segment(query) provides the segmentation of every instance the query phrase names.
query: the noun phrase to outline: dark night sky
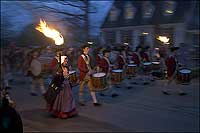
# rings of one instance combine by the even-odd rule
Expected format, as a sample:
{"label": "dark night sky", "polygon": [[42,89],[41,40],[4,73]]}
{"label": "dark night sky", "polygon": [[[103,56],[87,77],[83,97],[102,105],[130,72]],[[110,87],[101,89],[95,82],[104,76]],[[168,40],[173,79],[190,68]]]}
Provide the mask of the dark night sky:
{"label": "dark night sky", "polygon": [[[1,21],[3,21],[7,19],[11,24],[13,26],[9,27],[14,30],[16,34],[20,32],[25,26],[33,22],[39,22],[39,17],[41,16],[40,12],[34,12],[26,9],[23,7],[32,7],[36,4],[38,4],[38,1],[35,2],[37,3],[26,1],[1,1]],[[98,35],[99,31],[99,27],[100,27],[107,14],[107,13],[113,2],[110,0],[106,1],[91,1],[91,4],[97,8],[97,13],[91,14],[90,18],[91,20],[91,24],[93,27],[91,33],[95,35]],[[58,17],[59,16],[48,16],[48,18],[46,14],[46,20]],[[73,12],[75,11],[76,12],[73,8],[68,7],[68,11],[69,10]],[[60,27],[64,27],[64,24],[60,23],[59,25]],[[62,9],[64,7],[58,7]],[[51,4],[53,6],[56,4]],[[50,4],[49,1],[47,4]]]}

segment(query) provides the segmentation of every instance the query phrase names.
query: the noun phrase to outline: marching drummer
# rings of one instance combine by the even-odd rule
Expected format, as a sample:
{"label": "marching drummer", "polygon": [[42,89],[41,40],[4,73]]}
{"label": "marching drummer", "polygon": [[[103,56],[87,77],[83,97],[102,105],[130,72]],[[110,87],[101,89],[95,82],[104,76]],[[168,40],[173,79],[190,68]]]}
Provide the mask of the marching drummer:
{"label": "marching drummer", "polygon": [[[118,69],[121,69],[122,70],[122,74],[123,80],[126,75],[126,71],[127,63],[128,61],[126,57],[127,57],[126,54],[126,50],[123,46],[121,49],[117,49],[119,50],[119,54],[117,59],[118,61]],[[125,78],[124,82],[123,82],[125,87],[129,89],[133,88],[129,86]]]}
{"label": "marching drummer", "polygon": [[152,61],[152,50],[150,46],[146,46],[144,49],[144,57],[145,61]]}
{"label": "marching drummer", "polygon": [[118,61],[118,69],[125,69],[125,67],[127,64],[126,60],[126,56],[125,49],[119,49],[119,55],[117,59]]}
{"label": "marching drummer", "polygon": [[144,62],[149,62],[149,60],[150,62],[149,57],[145,50],[146,50],[150,47],[145,47],[147,48],[143,48],[140,52],[141,61]]}
{"label": "marching drummer", "polygon": [[141,55],[142,49],[142,47],[141,46],[137,46],[136,48],[136,52],[135,52],[139,59],[139,65],[141,65],[142,59]]}
{"label": "marching drummer", "polygon": [[130,50],[129,54],[131,57],[130,61],[133,61],[135,65],[136,64],[138,67],[140,63],[139,55],[135,52],[131,52]]}
{"label": "marching drummer", "polygon": [[34,51],[33,54],[33,58],[31,62],[30,69],[30,70],[32,74],[31,73],[32,79],[31,90],[30,94],[33,96],[36,96],[37,95],[35,91],[35,88],[36,82],[39,82],[41,91],[43,95],[46,91],[44,85],[44,83],[43,78],[41,73],[42,69],[42,67],[41,63],[38,58],[39,58],[40,54],[38,51]]}
{"label": "marching drummer", "polygon": [[104,48],[102,47],[100,47],[96,49],[96,53],[98,54],[95,55],[96,63],[97,72],[100,72],[100,67],[101,61],[103,57],[103,52]]}
{"label": "marching drummer", "polygon": [[[112,89],[111,78],[111,71],[112,69],[111,64],[109,59],[110,53],[111,51],[107,49],[106,48],[103,52],[103,58],[102,58],[100,67],[102,70],[102,72],[106,73],[107,80],[108,86],[108,90],[112,91],[109,93],[111,93],[111,97],[115,97],[119,95],[113,91],[115,90]],[[103,96],[105,95],[102,91],[102,93],[99,94]]]}
{"label": "marching drummer", "polygon": [[80,82],[79,97],[79,101],[81,106],[85,106],[84,100],[83,97],[83,93],[85,86],[86,82],[87,83],[93,100],[93,105],[96,106],[100,106],[101,104],[97,102],[96,96],[93,85],[92,84],[92,80],[91,78],[93,71],[91,67],[91,62],[90,58],[91,59],[89,55],[88,55],[90,48],[91,47],[87,44],[83,45],[82,49],[83,53],[79,56],[78,61],[78,68],[80,72]]}
{"label": "marching drummer", "polygon": [[[174,79],[175,79],[177,70],[178,70],[178,65],[176,57],[176,51],[180,48],[176,47],[171,47],[169,51],[169,56],[166,58],[165,63],[167,71],[167,77],[168,81],[164,84],[163,91],[162,89],[163,94],[169,95],[170,94],[169,91],[169,86]],[[178,92],[179,90],[179,95],[186,95],[185,91],[184,93],[183,90],[181,88],[177,88],[179,89]]]}
{"label": "marching drummer", "polygon": [[144,73],[145,69],[144,68],[144,64],[142,63],[146,63],[146,61],[148,64],[149,66],[150,62],[147,62],[148,60],[148,56],[147,55],[144,51],[143,47],[139,46],[137,46],[135,51],[132,56],[132,60],[134,60],[134,64],[137,64],[138,68],[137,66],[137,76],[136,80],[138,80],[134,82],[135,84],[140,83],[145,84],[143,85],[149,84],[149,80]]}

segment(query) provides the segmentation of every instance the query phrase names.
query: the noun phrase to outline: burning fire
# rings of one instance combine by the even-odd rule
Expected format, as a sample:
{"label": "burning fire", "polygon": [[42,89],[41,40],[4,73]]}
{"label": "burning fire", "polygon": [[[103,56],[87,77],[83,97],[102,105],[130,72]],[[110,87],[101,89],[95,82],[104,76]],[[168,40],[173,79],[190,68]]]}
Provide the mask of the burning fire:
{"label": "burning fire", "polygon": [[35,29],[41,32],[47,37],[52,38],[55,42],[56,45],[62,45],[64,43],[64,39],[62,35],[61,36],[60,32],[52,28],[48,27],[48,26],[45,21],[40,19],[40,22],[38,26],[37,25]]}
{"label": "burning fire", "polygon": [[158,36],[160,37],[156,38],[165,44],[169,44],[169,38],[168,38],[165,36]]}

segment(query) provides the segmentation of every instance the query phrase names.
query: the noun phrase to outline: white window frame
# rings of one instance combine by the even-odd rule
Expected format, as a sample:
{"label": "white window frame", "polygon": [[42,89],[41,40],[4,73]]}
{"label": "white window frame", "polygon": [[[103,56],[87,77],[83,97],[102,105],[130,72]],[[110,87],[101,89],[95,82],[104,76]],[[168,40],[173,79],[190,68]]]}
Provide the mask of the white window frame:
{"label": "white window frame", "polygon": [[[132,4],[131,2],[126,2],[124,8],[124,17],[126,20],[133,19],[135,17],[136,9]],[[129,13],[131,13],[130,17],[129,14]]]}
{"label": "white window frame", "polygon": [[[143,12],[142,10],[143,18],[151,18],[153,16],[155,9],[155,5],[153,5],[151,1],[144,1],[142,6]],[[148,13],[150,14],[145,14],[148,12],[145,12],[146,7],[147,8],[152,8],[149,10],[152,10]],[[148,3],[147,4],[147,2],[148,2]],[[146,4],[146,5],[145,6],[145,4]]]}
{"label": "white window frame", "polygon": [[119,13],[119,9],[118,9],[114,6],[113,6],[110,12],[109,17],[109,21],[116,21],[118,19]]}

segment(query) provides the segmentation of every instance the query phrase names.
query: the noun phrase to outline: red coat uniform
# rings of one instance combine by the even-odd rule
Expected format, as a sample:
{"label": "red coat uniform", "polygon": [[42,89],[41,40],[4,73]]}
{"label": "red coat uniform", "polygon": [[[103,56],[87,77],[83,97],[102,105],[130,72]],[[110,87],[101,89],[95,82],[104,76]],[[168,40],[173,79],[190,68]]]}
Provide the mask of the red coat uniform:
{"label": "red coat uniform", "polygon": [[149,62],[149,58],[147,54],[148,53],[142,52],[140,52],[141,59],[146,62]]}
{"label": "red coat uniform", "polygon": [[110,63],[108,59],[104,59],[107,57],[103,57],[101,60],[100,68],[103,70],[101,71],[107,74],[110,72]]}
{"label": "red coat uniform", "polygon": [[167,69],[167,76],[170,77],[173,75],[176,70],[176,64],[177,66],[175,57],[171,56],[169,57],[165,60],[165,62]]}
{"label": "red coat uniform", "polygon": [[124,57],[123,59],[122,55],[119,55],[117,59],[118,61],[118,69],[123,69],[123,67],[126,63]]}
{"label": "red coat uniform", "polygon": [[58,59],[55,58],[57,57],[54,57],[50,65],[50,69],[51,71],[55,71],[56,67],[58,63]]}
{"label": "red coat uniform", "polygon": [[[79,76],[81,82],[82,81],[83,81],[86,75],[89,71],[89,70],[85,61],[82,56],[79,56],[78,61],[78,68],[80,72],[80,78]],[[91,59],[89,56],[88,57]]]}
{"label": "red coat uniform", "polygon": [[139,56],[135,53],[133,51],[132,55],[132,59],[131,60],[135,62],[133,63],[139,65],[140,63]]}
{"label": "red coat uniform", "polygon": [[100,66],[101,64],[101,59],[102,59],[101,55],[97,54],[96,57],[96,66]]}

